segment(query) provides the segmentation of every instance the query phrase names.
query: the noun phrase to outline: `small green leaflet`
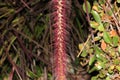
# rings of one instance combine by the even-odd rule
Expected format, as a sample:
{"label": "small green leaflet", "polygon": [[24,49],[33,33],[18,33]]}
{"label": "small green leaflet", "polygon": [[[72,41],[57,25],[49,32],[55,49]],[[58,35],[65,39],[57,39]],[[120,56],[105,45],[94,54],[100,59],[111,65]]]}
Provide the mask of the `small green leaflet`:
{"label": "small green leaflet", "polygon": [[117,3],[120,3],[120,0],[117,0]]}
{"label": "small green leaflet", "polygon": [[87,7],[86,6],[85,1],[83,5],[83,9],[86,13],[87,11],[86,12],[86,7],[88,11],[89,14],[91,11],[91,6],[89,2],[87,0]]}
{"label": "small green leaflet", "polygon": [[103,40],[104,38],[105,42],[111,44],[112,42],[112,40],[109,33],[105,31],[104,30],[103,36]]}
{"label": "small green leaflet", "polygon": [[97,57],[93,56],[90,58],[89,65],[91,65],[95,62],[96,58]]}
{"label": "small green leaflet", "polygon": [[99,14],[94,10],[92,10],[91,13],[93,16],[96,22],[99,22],[97,23],[101,24],[101,19]]}

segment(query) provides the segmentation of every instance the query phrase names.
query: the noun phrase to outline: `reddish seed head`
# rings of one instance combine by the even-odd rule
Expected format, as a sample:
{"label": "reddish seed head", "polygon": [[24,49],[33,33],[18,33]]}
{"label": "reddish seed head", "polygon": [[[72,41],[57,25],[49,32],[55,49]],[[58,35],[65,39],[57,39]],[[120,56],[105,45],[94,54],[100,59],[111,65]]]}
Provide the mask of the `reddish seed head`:
{"label": "reddish seed head", "polygon": [[68,31],[66,29],[68,26],[68,20],[69,8],[70,10],[69,6],[71,6],[67,3],[69,3],[69,0],[52,0],[52,8],[53,12],[52,14],[52,18],[51,20],[53,24],[52,25],[54,29],[53,33],[54,37],[53,41],[54,39],[54,64],[55,70],[54,68],[54,73],[53,73],[55,77],[55,80],[67,80],[66,75],[66,71],[67,73],[66,68],[66,63],[67,65],[66,61],[67,59],[66,46],[67,48],[66,43],[68,35]]}

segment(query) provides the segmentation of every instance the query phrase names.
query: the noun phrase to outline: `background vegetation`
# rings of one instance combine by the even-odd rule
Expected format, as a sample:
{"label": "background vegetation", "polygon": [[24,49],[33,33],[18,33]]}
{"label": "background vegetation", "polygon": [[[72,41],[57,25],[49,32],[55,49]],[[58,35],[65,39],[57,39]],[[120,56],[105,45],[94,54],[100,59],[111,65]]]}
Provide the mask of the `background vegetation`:
{"label": "background vegetation", "polygon": [[[50,18],[51,13],[50,10],[50,0],[0,0],[0,80],[52,80],[52,45],[52,41],[51,37],[52,37],[51,31]],[[68,52],[69,59],[68,60],[68,70],[69,72],[68,77],[72,80],[119,80],[120,78],[120,36],[120,28],[119,30],[120,24],[120,0],[83,0],[72,0],[71,18],[70,21],[71,25],[70,36],[69,46],[70,45]]]}

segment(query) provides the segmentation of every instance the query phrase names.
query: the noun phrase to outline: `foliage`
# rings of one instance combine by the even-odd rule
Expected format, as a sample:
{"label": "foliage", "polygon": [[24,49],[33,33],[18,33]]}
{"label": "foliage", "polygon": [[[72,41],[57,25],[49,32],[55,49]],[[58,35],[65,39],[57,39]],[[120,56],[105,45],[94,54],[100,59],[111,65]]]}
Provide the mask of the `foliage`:
{"label": "foliage", "polygon": [[[47,80],[51,80],[52,78],[52,56],[52,49],[53,43],[51,31],[50,19],[51,11],[50,13],[51,0],[0,0],[0,80],[24,80],[22,79],[29,80],[43,80],[41,79]],[[71,29],[69,30],[70,34],[70,38],[68,44],[71,45],[67,47],[69,59],[68,60],[67,70],[69,73],[68,77],[72,80],[78,80],[80,79],[89,80],[91,74],[91,80],[115,80],[120,79],[120,43],[120,28],[119,30],[120,22],[120,7],[119,9],[120,0],[72,0],[72,4],[70,16],[70,21],[69,19]],[[78,47],[80,51],[77,53],[78,49]],[[79,43],[79,48],[78,46]],[[88,72],[89,74],[86,73]]]}
{"label": "foliage", "polygon": [[[53,76],[51,75],[53,68],[52,63],[53,57],[52,59],[53,54],[52,52],[53,40],[51,39],[53,35],[50,33],[52,32],[50,23],[53,22],[48,19],[50,19],[51,11],[50,13],[51,0],[4,0],[0,0],[0,80],[27,80],[51,80]],[[69,21],[71,26],[70,25],[71,29],[69,30],[71,34],[70,42],[67,43],[71,46],[68,46],[68,56],[70,57],[70,61],[68,58],[68,70],[71,74],[70,78],[74,80],[75,78],[83,74],[76,75],[80,71],[79,68],[84,72],[86,71],[81,68],[82,67],[77,68],[75,65],[76,73],[71,63],[77,64],[75,60],[75,56],[78,54],[73,54],[71,53],[76,53],[77,49],[77,46],[79,42],[84,42],[86,38],[88,33],[86,27],[88,25],[86,19],[84,18],[85,14],[82,9],[79,5],[82,5],[77,2],[78,5],[76,5],[76,1],[72,1],[73,5],[72,6],[72,10],[70,14],[72,14]],[[85,35],[81,33],[86,32]],[[72,58],[72,62],[71,61]]]}
{"label": "foliage", "polygon": [[[120,18],[120,13],[118,3],[119,5],[119,0],[112,2],[111,2],[108,0],[94,0],[93,3],[94,4],[90,6],[90,4],[91,3],[87,2],[88,6],[90,21],[91,33],[88,38],[86,42],[84,43],[79,44],[80,53],[79,51],[78,56],[79,58],[79,55],[81,60],[80,63],[83,66],[87,66],[88,70],[88,71],[90,74],[94,74],[96,75],[92,76],[91,80],[119,80],[120,78],[120,63],[119,65],[120,59],[120,28],[119,30],[120,22],[119,24]],[[87,13],[86,8],[83,6],[83,10]],[[83,5],[86,3],[84,1],[84,3]],[[91,6],[93,8],[90,8]]]}
{"label": "foliage", "polygon": [[[48,1],[40,0],[24,2],[23,0],[4,0],[0,0],[0,80],[23,80],[34,79],[38,80],[39,79],[43,79],[45,75],[46,76],[51,77],[51,73],[47,74],[45,74],[47,66],[44,65],[50,65],[49,61],[48,56],[45,56],[50,54],[51,53],[46,51],[50,51],[48,47],[49,47],[48,41],[49,39],[50,32],[47,33],[48,29],[48,22],[49,18],[48,17],[48,13],[45,11],[48,10],[48,6],[45,5],[49,2]],[[45,41],[47,43],[42,43]],[[49,37],[44,37],[47,36]],[[44,56],[43,54],[44,52]]]}
{"label": "foliage", "polygon": [[53,72],[53,76],[56,78],[53,80],[67,80],[66,74],[67,72],[67,62],[66,64],[67,58],[67,45],[66,45],[68,41],[69,35],[68,29],[70,28],[69,23],[69,17],[71,10],[71,1],[65,0],[52,0],[51,2],[52,4],[52,8],[51,6],[52,13],[51,18],[50,20],[52,21],[53,35],[54,42],[53,46],[54,44],[53,51],[54,55],[53,59],[54,57],[53,64],[54,67]]}

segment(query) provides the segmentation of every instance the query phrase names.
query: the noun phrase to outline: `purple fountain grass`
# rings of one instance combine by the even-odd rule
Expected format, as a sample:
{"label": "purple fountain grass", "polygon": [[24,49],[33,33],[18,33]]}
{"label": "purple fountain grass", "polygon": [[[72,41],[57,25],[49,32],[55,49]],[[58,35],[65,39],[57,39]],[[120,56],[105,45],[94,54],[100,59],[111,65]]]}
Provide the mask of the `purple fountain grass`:
{"label": "purple fountain grass", "polygon": [[54,49],[54,64],[53,62],[54,69],[53,73],[55,78],[55,80],[67,80],[66,76],[67,74],[67,61],[66,63],[67,57],[67,51],[65,50],[67,50],[66,46],[67,48],[67,43],[69,32],[68,33],[67,28],[69,28],[69,24],[68,20],[69,22],[70,7],[70,2],[72,1],[68,0],[52,0],[52,14],[51,18],[52,17],[51,19],[52,25],[54,29],[53,30]]}

